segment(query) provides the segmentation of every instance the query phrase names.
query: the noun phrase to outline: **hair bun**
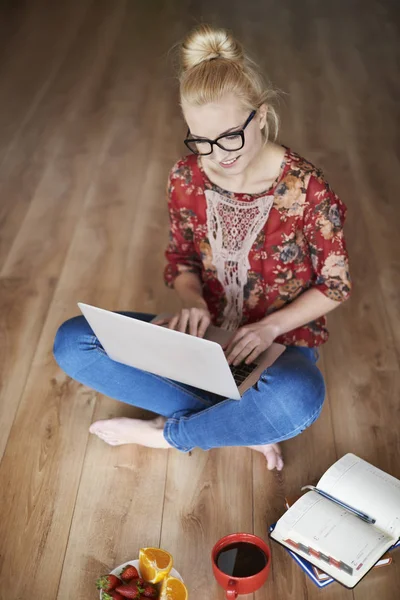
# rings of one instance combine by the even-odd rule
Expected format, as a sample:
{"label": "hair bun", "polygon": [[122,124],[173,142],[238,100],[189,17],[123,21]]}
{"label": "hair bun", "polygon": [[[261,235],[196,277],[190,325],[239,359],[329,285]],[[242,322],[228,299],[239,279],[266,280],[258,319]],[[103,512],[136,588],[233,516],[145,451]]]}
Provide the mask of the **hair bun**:
{"label": "hair bun", "polygon": [[243,62],[244,57],[242,48],[232,35],[227,30],[214,28],[207,25],[202,25],[190,33],[185,39],[181,47],[181,58],[183,71],[186,71],[198,65],[202,62],[220,58],[239,63]]}

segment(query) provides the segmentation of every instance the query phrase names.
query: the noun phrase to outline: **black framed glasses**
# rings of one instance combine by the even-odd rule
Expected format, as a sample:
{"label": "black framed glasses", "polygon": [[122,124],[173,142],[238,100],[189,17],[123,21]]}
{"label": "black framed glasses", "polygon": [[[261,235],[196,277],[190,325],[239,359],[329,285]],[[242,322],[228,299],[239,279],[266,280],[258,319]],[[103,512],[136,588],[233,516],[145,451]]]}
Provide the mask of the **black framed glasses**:
{"label": "black framed glasses", "polygon": [[[245,140],[244,131],[254,117],[257,111],[253,110],[241,129],[219,136],[214,140],[210,140],[206,138],[199,138],[187,137],[184,142],[188,149],[193,153],[199,155],[208,155],[212,154],[214,145],[215,145],[224,150],[230,152],[239,150],[244,147]],[[189,129],[186,136],[190,136],[190,130]]]}

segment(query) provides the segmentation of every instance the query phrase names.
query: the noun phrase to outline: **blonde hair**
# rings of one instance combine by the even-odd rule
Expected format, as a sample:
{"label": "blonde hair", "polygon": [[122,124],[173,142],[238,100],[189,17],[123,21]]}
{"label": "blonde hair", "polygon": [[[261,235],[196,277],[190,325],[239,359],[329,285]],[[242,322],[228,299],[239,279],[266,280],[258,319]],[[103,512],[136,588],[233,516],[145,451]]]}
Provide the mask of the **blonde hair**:
{"label": "blonde hair", "polygon": [[276,91],[266,82],[258,66],[244,51],[240,43],[226,29],[219,29],[206,25],[201,25],[189,33],[180,46],[181,62],[181,70],[179,79],[181,101],[189,104],[198,106],[217,101],[229,93],[234,94],[247,110],[254,110],[265,104],[267,108],[267,117],[263,135],[266,142],[272,133],[274,141],[277,137],[279,126],[279,117],[272,103],[277,95]]}

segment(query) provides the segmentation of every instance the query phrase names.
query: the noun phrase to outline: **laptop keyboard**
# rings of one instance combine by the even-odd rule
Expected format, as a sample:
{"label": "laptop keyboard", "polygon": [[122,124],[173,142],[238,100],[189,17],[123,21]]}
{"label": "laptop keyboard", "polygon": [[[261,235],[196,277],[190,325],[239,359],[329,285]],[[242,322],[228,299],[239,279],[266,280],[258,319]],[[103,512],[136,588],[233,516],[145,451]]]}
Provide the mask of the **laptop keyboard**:
{"label": "laptop keyboard", "polygon": [[230,364],[230,369],[234,378],[236,384],[237,384],[238,388],[247,378],[258,366],[258,364],[254,363],[248,365],[244,363],[242,363],[236,366]]}

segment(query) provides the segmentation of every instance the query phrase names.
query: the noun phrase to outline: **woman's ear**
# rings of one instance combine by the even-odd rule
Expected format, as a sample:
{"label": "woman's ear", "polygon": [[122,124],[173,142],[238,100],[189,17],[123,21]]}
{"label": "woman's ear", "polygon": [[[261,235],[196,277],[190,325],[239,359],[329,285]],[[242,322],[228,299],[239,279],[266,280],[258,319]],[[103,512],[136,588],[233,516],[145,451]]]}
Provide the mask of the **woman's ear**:
{"label": "woman's ear", "polygon": [[261,130],[264,129],[265,125],[266,125],[268,108],[266,104],[262,104],[259,108],[258,110],[258,114],[259,126]]}

